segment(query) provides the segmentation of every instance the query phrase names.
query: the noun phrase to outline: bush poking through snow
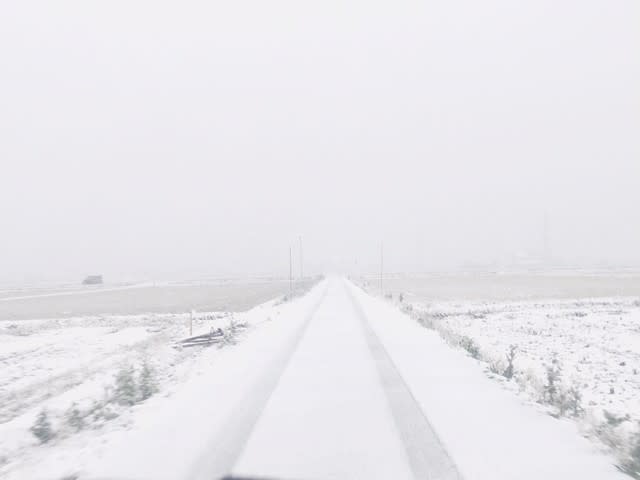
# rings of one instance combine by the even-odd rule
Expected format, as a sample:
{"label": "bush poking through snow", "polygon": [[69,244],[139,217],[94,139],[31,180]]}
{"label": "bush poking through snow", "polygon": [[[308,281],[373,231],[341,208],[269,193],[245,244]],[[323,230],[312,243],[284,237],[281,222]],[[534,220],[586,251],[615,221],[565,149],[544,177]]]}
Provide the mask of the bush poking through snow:
{"label": "bush poking through snow", "polygon": [[235,345],[236,343],[236,330],[232,325],[229,326],[223,329],[222,346],[228,345]]}
{"label": "bush poking through snow", "polygon": [[501,376],[504,374],[506,368],[502,359],[495,359],[497,360],[493,360],[489,361],[489,369],[493,374]]}
{"label": "bush poking through snow", "polygon": [[503,375],[506,379],[511,380],[514,375],[514,361],[516,357],[517,349],[516,345],[511,345],[508,352],[506,356],[507,362],[507,366],[504,371]]}
{"label": "bush poking through snow", "polygon": [[222,342],[221,346],[231,345],[235,345],[237,342],[237,337],[241,330],[248,327],[248,322],[238,322],[232,318],[231,319],[228,326],[223,329],[223,333]]}
{"label": "bush poking through snow", "polygon": [[480,359],[481,355],[480,350],[477,344],[471,338],[466,336],[462,336],[459,341],[460,346],[466,350],[474,359]]}
{"label": "bush poking through snow", "polygon": [[565,411],[570,411],[574,417],[578,417],[582,415],[584,411],[581,404],[582,400],[582,394],[578,386],[574,384],[570,387],[566,393],[565,399],[566,399]]}
{"label": "bush poking through snow", "polygon": [[628,456],[622,464],[622,471],[637,479],[640,479],[640,431],[634,437]]}
{"label": "bush poking through snow", "polygon": [[[132,365],[123,365],[116,375],[115,382],[115,388],[112,399],[119,405],[127,406],[131,406],[139,402],[146,400],[158,391],[155,371],[148,362],[144,360],[136,379],[135,370]],[[110,399],[106,393],[106,403],[109,403]]]}
{"label": "bush poking through snow", "polygon": [[557,358],[554,358],[551,365],[546,366],[546,383],[543,388],[543,396],[545,401],[551,405],[555,405],[557,401],[557,397],[559,389],[559,383],[561,368]]}
{"label": "bush poking through snow", "polygon": [[74,430],[78,431],[82,430],[85,426],[85,421],[84,417],[78,408],[76,403],[74,402],[70,408],[67,411],[65,415],[65,420],[66,424]]}
{"label": "bush poking through snow", "polygon": [[114,419],[118,417],[118,414],[115,410],[112,404],[111,405],[108,400],[96,401],[95,400],[88,413],[92,415],[92,420],[97,423],[96,427],[103,423]]}
{"label": "bush poking through snow", "polygon": [[612,427],[616,427],[622,423],[630,419],[629,415],[622,416],[618,416],[613,413],[612,413],[607,410],[603,410],[603,414],[608,425]]}
{"label": "bush poking through snow", "polygon": [[135,404],[138,398],[133,366],[129,365],[123,365],[116,375],[114,398],[119,405],[126,405],[130,406]]}
{"label": "bush poking through snow", "polygon": [[47,411],[44,408],[38,415],[34,424],[30,428],[30,430],[35,437],[43,444],[48,442],[53,439],[55,435],[48,417]]}
{"label": "bush poking through snow", "polygon": [[158,390],[158,388],[155,376],[155,372],[146,360],[142,363],[142,367],[139,376],[138,382],[139,400],[142,401],[146,400],[156,393]]}

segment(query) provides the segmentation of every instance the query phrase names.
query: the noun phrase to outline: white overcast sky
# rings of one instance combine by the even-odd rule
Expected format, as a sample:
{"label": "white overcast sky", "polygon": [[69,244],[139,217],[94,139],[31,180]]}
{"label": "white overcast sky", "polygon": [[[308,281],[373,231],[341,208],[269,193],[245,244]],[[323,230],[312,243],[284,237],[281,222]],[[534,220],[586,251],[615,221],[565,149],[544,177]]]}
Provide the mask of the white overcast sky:
{"label": "white overcast sky", "polygon": [[467,262],[505,262],[522,252],[537,253],[542,247],[543,218],[547,211],[551,252],[556,261],[640,265],[640,2],[636,0],[514,0],[382,1],[373,0],[94,1],[6,0],[0,6],[0,279],[74,278],[91,272],[121,277],[288,273],[288,247],[303,237],[307,271],[375,269],[381,239],[390,271],[451,269]]}

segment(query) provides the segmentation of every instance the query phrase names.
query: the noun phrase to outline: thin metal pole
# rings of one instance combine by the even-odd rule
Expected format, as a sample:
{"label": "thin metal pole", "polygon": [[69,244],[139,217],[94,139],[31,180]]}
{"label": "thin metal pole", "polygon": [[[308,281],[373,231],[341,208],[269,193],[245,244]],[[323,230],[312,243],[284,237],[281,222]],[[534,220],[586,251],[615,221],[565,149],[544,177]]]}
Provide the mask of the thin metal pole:
{"label": "thin metal pole", "polygon": [[383,264],[384,266],[383,259],[383,244],[381,241],[380,250],[380,291],[382,297],[383,295]]}
{"label": "thin metal pole", "polygon": [[543,260],[546,265],[544,266],[549,266],[548,263],[550,259],[550,254],[549,233],[549,229],[548,216],[547,211],[544,212],[543,225]]}
{"label": "thin metal pole", "polygon": [[292,283],[292,249],[290,246],[289,251],[289,275],[290,291],[290,295],[292,295],[292,288],[293,290]]}
{"label": "thin metal pole", "polygon": [[299,247],[300,275],[300,279],[302,280],[304,276],[303,273],[303,253],[302,238],[303,237],[299,236]]}

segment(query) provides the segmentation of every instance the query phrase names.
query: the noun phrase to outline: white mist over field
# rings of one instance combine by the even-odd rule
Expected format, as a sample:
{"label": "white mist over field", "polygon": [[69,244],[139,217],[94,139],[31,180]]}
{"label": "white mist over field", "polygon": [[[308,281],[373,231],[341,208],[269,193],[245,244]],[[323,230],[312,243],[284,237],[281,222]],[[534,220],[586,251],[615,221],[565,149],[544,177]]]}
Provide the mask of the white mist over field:
{"label": "white mist over field", "polygon": [[49,278],[75,279],[94,272],[113,278],[200,275],[288,274],[288,249],[303,239],[307,272],[377,270],[380,241],[384,243],[388,271],[428,271],[470,265],[509,265],[522,259],[543,257],[548,263],[578,265],[638,265],[640,261],[640,189],[640,4],[634,0],[581,0],[401,2],[362,1],[336,2],[255,1],[215,2],[25,0],[0,6],[0,275],[4,281]]}

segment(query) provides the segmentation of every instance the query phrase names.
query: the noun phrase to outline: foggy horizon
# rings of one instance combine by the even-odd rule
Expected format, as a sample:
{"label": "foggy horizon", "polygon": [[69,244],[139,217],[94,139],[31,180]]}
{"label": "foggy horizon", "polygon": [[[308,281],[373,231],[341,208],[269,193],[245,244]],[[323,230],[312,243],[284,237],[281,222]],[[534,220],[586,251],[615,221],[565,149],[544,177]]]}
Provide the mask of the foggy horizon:
{"label": "foggy horizon", "polygon": [[326,2],[304,6],[292,1],[256,2],[249,0],[230,4],[147,2],[28,1],[4,5],[0,17],[0,155],[3,164],[0,179],[0,282],[74,278],[103,273],[107,279],[204,276],[288,275],[289,247],[293,247],[294,272],[297,276],[299,236],[303,241],[305,273],[378,271],[380,242],[384,242],[385,270],[392,272],[447,271],[472,265],[506,267],[531,263],[549,266],[640,266],[640,158],[640,6],[637,1],[492,2],[480,4],[466,0],[446,3]]}

